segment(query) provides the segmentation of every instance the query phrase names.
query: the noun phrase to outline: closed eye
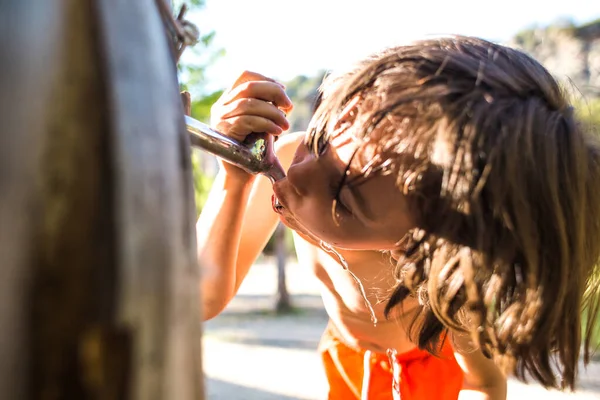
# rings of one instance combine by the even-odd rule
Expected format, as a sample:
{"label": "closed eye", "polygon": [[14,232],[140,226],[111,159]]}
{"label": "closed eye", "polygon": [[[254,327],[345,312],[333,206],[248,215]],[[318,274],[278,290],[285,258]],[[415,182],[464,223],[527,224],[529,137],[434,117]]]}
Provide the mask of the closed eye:
{"label": "closed eye", "polygon": [[307,134],[307,139],[305,143],[309,151],[312,151],[317,157],[322,156],[326,152],[329,147],[329,141],[326,134],[321,133],[317,132],[315,128],[311,128]]}
{"label": "closed eye", "polygon": [[325,139],[323,135],[322,135],[318,138],[317,143],[317,156],[321,156],[326,152],[329,147],[329,141]]}

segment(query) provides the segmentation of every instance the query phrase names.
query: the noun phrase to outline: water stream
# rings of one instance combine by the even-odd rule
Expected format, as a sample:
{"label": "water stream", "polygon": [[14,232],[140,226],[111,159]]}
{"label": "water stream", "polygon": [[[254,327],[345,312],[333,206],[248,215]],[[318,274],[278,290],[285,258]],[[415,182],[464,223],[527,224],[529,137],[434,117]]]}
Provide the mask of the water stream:
{"label": "water stream", "polygon": [[337,251],[330,245],[320,240],[320,247],[325,251],[336,256],[345,271],[349,273],[355,281],[358,286],[365,303],[369,312],[372,323],[376,326],[378,321],[373,307],[371,303],[368,299],[364,286],[358,277],[348,268],[348,264],[341,254]]}

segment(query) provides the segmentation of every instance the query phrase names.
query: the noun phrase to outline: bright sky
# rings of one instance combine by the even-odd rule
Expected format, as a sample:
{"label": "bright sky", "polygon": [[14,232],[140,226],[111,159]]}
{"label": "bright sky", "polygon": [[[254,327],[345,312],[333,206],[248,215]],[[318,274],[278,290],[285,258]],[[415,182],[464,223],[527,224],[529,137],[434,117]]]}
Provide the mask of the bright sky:
{"label": "bright sky", "polygon": [[320,69],[336,69],[347,65],[354,60],[379,49],[426,35],[453,34],[467,34],[501,42],[508,39],[518,31],[536,24],[544,25],[567,17],[578,23],[584,23],[600,17],[600,0],[498,0],[494,1],[474,0],[308,0],[299,1],[285,0],[206,0],[206,6],[201,12],[188,16],[204,32],[216,30],[214,44],[227,52],[208,72],[209,89],[223,88],[233,81],[239,72],[248,69],[282,80],[288,80],[299,74],[311,75]]}

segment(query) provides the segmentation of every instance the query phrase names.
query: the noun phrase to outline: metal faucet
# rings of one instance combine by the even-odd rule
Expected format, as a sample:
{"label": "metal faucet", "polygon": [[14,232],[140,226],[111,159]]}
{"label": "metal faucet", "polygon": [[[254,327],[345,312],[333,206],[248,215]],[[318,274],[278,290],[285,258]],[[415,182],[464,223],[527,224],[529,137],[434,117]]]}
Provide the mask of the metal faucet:
{"label": "metal faucet", "polygon": [[273,144],[273,136],[266,133],[252,133],[242,142],[237,141],[226,136],[207,125],[189,116],[185,116],[186,127],[190,138],[191,145],[200,148],[237,166],[252,174],[262,174],[268,177],[272,183],[285,178],[285,172],[274,153]]}

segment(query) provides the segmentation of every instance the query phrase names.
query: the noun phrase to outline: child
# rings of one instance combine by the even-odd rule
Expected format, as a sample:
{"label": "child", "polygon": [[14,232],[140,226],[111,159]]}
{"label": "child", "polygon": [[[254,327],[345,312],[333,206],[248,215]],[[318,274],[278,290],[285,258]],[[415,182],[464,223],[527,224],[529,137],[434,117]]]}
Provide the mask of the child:
{"label": "child", "polygon": [[[590,286],[600,254],[600,151],[599,141],[581,131],[559,86],[544,68],[523,53],[476,38],[450,36],[389,49],[364,60],[348,72],[325,80],[321,100],[306,134],[283,135],[277,143],[277,154],[288,176],[272,186],[264,177],[256,178],[224,162],[198,223],[199,256],[204,270],[202,285],[204,316],[207,320],[218,314],[234,295],[280,219],[294,230],[299,263],[313,270],[320,283],[324,305],[331,321],[319,345],[332,399],[505,399],[507,374],[530,377],[547,387],[575,387],[581,337],[582,304],[593,322],[598,310],[598,287]],[[240,141],[253,130],[279,135],[288,128],[285,114],[293,107],[280,84],[258,74],[247,72],[213,105],[213,127]],[[591,333],[585,332],[586,360]]]}

